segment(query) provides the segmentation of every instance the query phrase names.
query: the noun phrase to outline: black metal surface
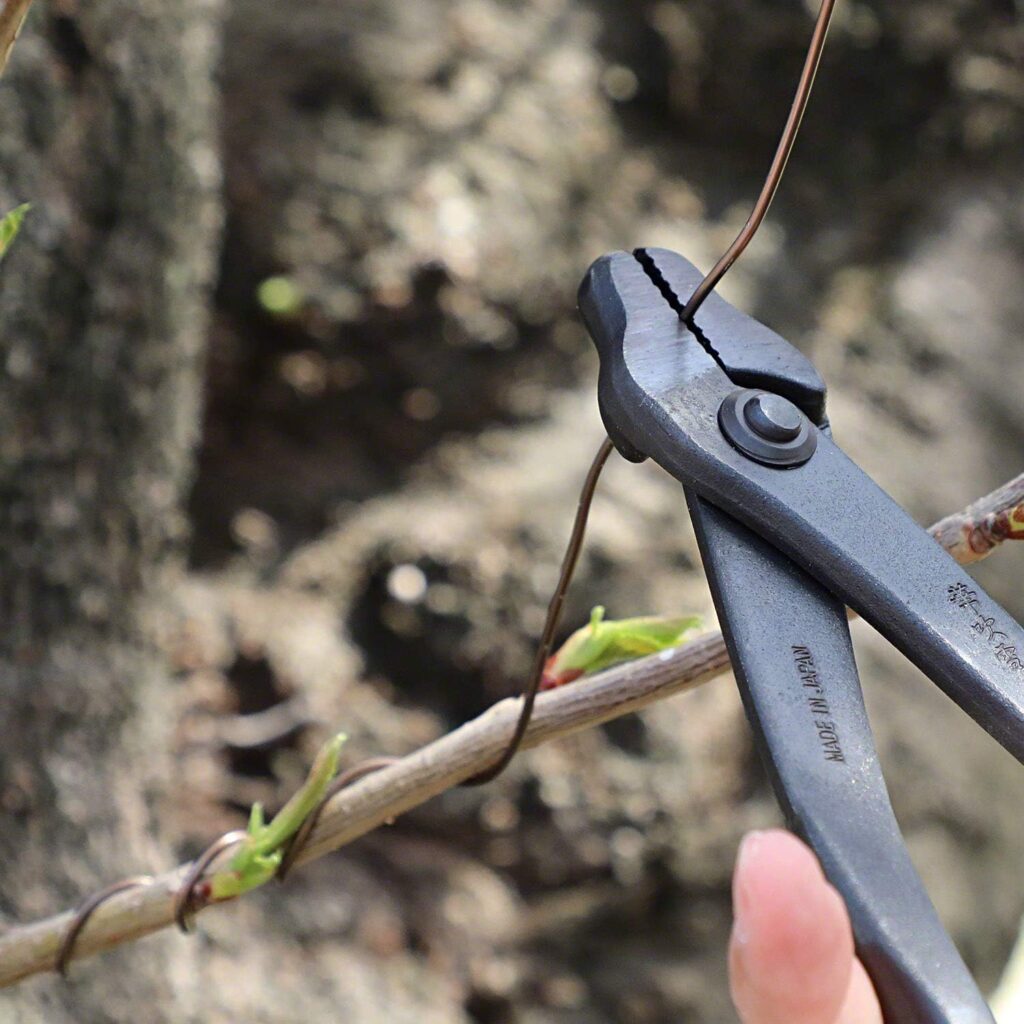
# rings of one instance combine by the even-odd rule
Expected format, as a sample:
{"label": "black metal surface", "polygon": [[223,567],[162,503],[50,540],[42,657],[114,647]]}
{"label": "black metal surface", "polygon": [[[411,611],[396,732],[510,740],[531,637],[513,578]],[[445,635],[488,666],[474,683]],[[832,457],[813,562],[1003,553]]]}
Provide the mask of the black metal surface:
{"label": "black metal surface", "polygon": [[[736,386],[767,389],[782,395],[796,404],[816,423],[823,423],[825,416],[826,386],[813,364],[777,333],[733,307],[716,293],[710,293],[693,319],[694,329],[703,342],[714,347],[717,360]],[[702,281],[703,275],[682,256],[665,249],[639,249],[633,256],[678,319],[682,316],[685,299]],[[616,253],[599,260],[591,269],[591,273],[606,260],[617,264],[629,254]],[[644,285],[640,296],[651,296],[649,285]],[[633,307],[630,314],[635,317],[639,310]],[[581,288],[587,288],[589,273]]]}
{"label": "black metal surface", "polygon": [[682,294],[699,273],[680,256],[648,249],[643,262],[626,252],[603,257],[593,265],[580,290],[580,308],[601,357],[599,399],[608,434],[628,458],[651,457],[676,478],[765,538],[879,630],[1018,759],[1024,761],[1024,630],[923,530],[821,432],[814,457],[804,465],[782,471],[754,463],[728,444],[717,423],[718,406],[737,385],[773,388],[803,407],[824,389],[809,363],[781,338],[711,295],[698,315],[699,336],[685,326],[664,293]]}
{"label": "black metal surface", "polygon": [[[1024,762],[1024,631],[951,557],[830,441],[824,407],[825,388],[810,362],[775,333],[710,294],[689,328],[682,302],[702,277],[683,257],[659,249],[605,256],[594,264],[580,288],[580,308],[601,357],[599,400],[608,435],[627,459],[652,458],[685,486],[713,591],[748,713],[782,804],[794,828],[808,838],[850,909],[861,955],[879,993],[889,1024],[991,1024],[992,1017],[938,920],[904,850],[876,758],[859,688],[843,605],[856,609],[1018,759]],[[763,465],[726,440],[718,412],[739,387],[772,391],[792,401],[816,423],[816,448],[809,460],[798,466]],[[761,433],[785,431],[788,420],[769,409]]]}
{"label": "black metal surface", "polygon": [[887,1021],[923,1024],[993,1024],[991,1013],[941,924],[904,847],[881,774],[863,702],[843,604],[752,531],[687,489],[687,499],[708,577],[748,717],[778,799],[793,830],[809,840],[830,879],[843,894],[851,916],[859,955],[875,984]]}

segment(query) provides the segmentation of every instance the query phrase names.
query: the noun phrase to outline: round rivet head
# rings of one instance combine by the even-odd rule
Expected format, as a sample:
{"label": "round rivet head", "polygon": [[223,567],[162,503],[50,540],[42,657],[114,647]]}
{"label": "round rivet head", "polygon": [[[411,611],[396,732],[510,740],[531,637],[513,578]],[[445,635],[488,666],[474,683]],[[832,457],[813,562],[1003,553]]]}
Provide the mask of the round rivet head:
{"label": "round rivet head", "polygon": [[726,397],[719,409],[719,425],[724,435],[733,446],[747,457],[765,465],[778,468],[791,468],[807,462],[815,452],[817,443],[817,430],[797,406],[783,397],[758,389],[738,389]]}
{"label": "round rivet head", "polygon": [[769,441],[783,442],[792,440],[799,434],[803,421],[803,416],[797,407],[787,400],[777,395],[766,393],[757,395],[745,406],[745,417],[748,424],[759,435]]}

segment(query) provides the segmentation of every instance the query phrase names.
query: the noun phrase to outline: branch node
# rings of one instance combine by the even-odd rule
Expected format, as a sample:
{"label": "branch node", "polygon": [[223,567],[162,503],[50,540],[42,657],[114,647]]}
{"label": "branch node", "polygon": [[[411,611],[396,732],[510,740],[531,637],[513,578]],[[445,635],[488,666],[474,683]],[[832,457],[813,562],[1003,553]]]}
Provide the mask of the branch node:
{"label": "branch node", "polygon": [[200,893],[198,886],[207,868],[222,852],[242,842],[248,837],[248,833],[242,830],[235,830],[222,835],[212,842],[192,863],[174,897],[173,910],[173,920],[183,934],[191,933],[194,914],[208,903],[209,893]]}

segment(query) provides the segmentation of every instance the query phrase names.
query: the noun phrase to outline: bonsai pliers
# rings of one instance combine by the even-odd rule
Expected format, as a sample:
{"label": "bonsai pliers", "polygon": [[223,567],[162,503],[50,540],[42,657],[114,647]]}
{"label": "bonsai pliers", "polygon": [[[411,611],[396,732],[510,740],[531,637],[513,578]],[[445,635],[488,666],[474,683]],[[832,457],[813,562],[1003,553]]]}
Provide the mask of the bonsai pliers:
{"label": "bonsai pliers", "polygon": [[940,921],[903,845],[874,747],[852,650],[846,607],[854,609],[921,669],[1011,753],[1024,762],[1024,629],[833,442],[825,412],[825,385],[811,363],[777,334],[712,293],[689,324],[681,318],[684,302],[704,276],[681,256],[659,248],[605,255],[593,264],[580,287],[579,308],[600,355],[599,402],[608,437],[631,462],[650,458],[682,483],[715,603],[749,720],[776,794],[792,828],[809,842],[849,907],[859,954],[874,983],[888,1024],[992,1024],[992,1015]]}

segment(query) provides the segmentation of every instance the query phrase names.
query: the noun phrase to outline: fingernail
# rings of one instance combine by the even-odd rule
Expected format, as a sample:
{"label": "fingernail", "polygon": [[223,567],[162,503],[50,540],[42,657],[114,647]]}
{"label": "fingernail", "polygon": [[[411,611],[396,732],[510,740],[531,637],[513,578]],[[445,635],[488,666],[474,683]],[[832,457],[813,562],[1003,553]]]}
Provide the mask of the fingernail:
{"label": "fingernail", "polygon": [[740,845],[734,870],[733,897],[734,922],[733,929],[734,939],[741,944],[746,943],[749,937],[749,917],[751,905],[750,897],[746,884],[746,867],[757,852],[763,841],[765,833],[760,831],[752,831],[745,836]]}

